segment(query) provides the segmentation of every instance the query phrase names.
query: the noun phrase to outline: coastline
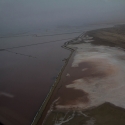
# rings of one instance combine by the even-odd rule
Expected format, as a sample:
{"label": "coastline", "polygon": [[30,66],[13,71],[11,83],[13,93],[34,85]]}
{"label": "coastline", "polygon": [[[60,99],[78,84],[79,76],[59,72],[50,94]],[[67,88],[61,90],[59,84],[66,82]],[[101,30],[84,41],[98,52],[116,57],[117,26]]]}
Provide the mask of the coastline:
{"label": "coastline", "polygon": [[[60,80],[62,74],[65,69],[66,66],[75,50],[75,49],[68,47],[67,46],[72,40],[65,42],[64,45],[61,46],[61,47],[70,51],[71,52],[69,56],[66,60],[66,61],[64,65],[61,69],[59,73],[56,78],[55,82],[50,89],[49,93],[47,95],[45,100],[42,104],[34,118],[31,124],[32,125],[36,125],[38,122],[40,118],[41,120],[41,117],[45,109],[45,108],[47,105],[52,95]],[[77,37],[75,38],[78,38],[82,36],[85,32],[84,32]],[[109,27],[113,27],[111,26],[109,25]],[[73,41],[75,39],[74,37]],[[106,25],[105,27],[107,27]]]}
{"label": "coastline", "polygon": [[67,47],[67,45],[69,41],[67,41],[67,43],[66,41],[62,47],[61,45],[61,47],[70,51],[71,52],[69,56],[65,61],[64,59],[65,63],[66,64],[64,64],[56,78],[55,82],[54,83],[50,89],[49,93],[48,93],[46,98],[38,111],[31,124],[32,125],[37,125],[39,120],[40,120],[41,117],[44,112],[45,109],[53,93],[59,82],[61,78],[61,76],[63,72],[64,71],[66,66],[67,66],[67,62],[68,63],[70,58],[71,58],[72,55],[75,50],[76,49],[73,49],[69,47]]}
{"label": "coastline", "polygon": [[[72,40],[67,42],[62,46],[62,47],[71,51],[70,55],[69,56],[65,61],[66,61],[64,66],[62,68],[59,74],[58,75],[56,80],[54,84],[50,90],[50,92],[48,94],[44,103],[41,107],[37,114],[36,118],[35,116],[33,123],[32,121],[32,125],[36,125],[41,117],[41,116],[44,112],[45,108],[48,104],[49,100],[50,100],[53,93],[59,82],[61,78],[61,76],[71,57],[75,50],[74,48],[68,46],[66,46],[70,44],[70,41],[72,44],[73,41]],[[74,40],[77,42],[73,44],[81,44],[81,40],[80,39],[78,39],[83,36],[83,32],[80,36],[80,37],[78,37]],[[89,35],[88,34],[91,36],[90,34],[92,33],[90,32],[93,32],[103,29],[103,28],[99,29],[86,32],[85,35]],[[45,118],[44,116],[42,119]],[[93,36],[92,36],[93,38],[95,37]],[[107,27],[106,29],[108,29]]]}

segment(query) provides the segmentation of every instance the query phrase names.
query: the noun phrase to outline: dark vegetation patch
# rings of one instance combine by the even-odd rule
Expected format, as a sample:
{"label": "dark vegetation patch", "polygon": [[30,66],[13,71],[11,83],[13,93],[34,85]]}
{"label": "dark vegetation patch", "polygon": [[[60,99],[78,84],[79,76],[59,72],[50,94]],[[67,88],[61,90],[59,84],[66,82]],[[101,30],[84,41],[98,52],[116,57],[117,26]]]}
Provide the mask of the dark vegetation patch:
{"label": "dark vegetation patch", "polygon": [[[83,113],[81,113],[78,111],[68,111],[70,112],[66,111],[52,111],[45,122],[44,125],[57,125],[57,122],[59,125],[124,125],[125,123],[125,110],[119,107],[113,105],[109,103],[105,103],[101,105],[92,109],[91,109],[84,111],[80,111]],[[64,123],[63,121],[62,124],[59,124],[63,118]]]}
{"label": "dark vegetation patch", "polygon": [[119,25],[121,26],[116,26],[111,28],[107,28],[95,30],[87,32],[85,35],[89,35],[89,36],[93,37],[93,38],[94,42],[93,40],[92,44],[97,45],[103,45],[115,47],[116,46],[123,48],[125,48],[125,25]]}

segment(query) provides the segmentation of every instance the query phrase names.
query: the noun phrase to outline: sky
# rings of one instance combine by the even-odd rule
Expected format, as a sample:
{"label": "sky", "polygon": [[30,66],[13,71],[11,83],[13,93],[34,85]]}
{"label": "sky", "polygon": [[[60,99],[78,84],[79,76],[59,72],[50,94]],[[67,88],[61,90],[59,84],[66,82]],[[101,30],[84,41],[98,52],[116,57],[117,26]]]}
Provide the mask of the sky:
{"label": "sky", "polygon": [[0,33],[13,32],[24,31],[28,30],[39,29],[53,26],[53,27],[69,25],[72,26],[89,25],[93,24],[110,23],[121,23],[125,22],[125,0],[0,0]]}

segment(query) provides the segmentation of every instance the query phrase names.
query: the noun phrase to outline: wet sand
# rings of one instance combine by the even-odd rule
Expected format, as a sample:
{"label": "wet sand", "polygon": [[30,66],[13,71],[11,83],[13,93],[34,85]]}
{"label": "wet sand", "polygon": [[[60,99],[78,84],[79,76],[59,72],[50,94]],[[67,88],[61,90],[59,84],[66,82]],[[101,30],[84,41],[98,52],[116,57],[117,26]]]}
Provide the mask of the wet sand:
{"label": "wet sand", "polygon": [[[125,31],[123,26],[118,26],[113,28],[96,30],[88,32],[84,34],[78,38],[68,42],[67,47],[71,48],[76,50],[69,61],[61,77],[61,79],[52,96],[47,106],[43,115],[43,118],[39,121],[39,125],[44,124],[42,125],[47,125],[51,123],[53,125],[60,125],[64,124],[66,125],[70,124],[74,125],[77,124],[81,125],[83,124],[87,125],[102,124],[106,124],[111,125],[118,124],[120,125],[125,124],[124,118],[125,114],[125,101],[124,103],[125,97],[125,77],[124,79],[125,69],[124,65],[125,63],[124,40]],[[109,33],[102,36],[99,34],[104,31]],[[46,112],[47,114],[45,118]],[[120,43],[119,41],[120,38]]]}

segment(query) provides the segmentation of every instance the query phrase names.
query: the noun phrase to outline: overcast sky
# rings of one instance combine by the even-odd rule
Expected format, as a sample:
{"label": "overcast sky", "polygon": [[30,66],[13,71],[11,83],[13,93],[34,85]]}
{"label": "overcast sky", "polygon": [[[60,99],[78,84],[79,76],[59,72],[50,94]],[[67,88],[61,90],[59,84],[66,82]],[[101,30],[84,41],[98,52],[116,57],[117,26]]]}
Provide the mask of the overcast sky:
{"label": "overcast sky", "polygon": [[0,0],[0,33],[3,32],[10,31],[27,30],[41,28],[49,26],[68,25],[74,26],[81,25],[93,24],[104,23],[108,23],[125,22],[125,0]]}

